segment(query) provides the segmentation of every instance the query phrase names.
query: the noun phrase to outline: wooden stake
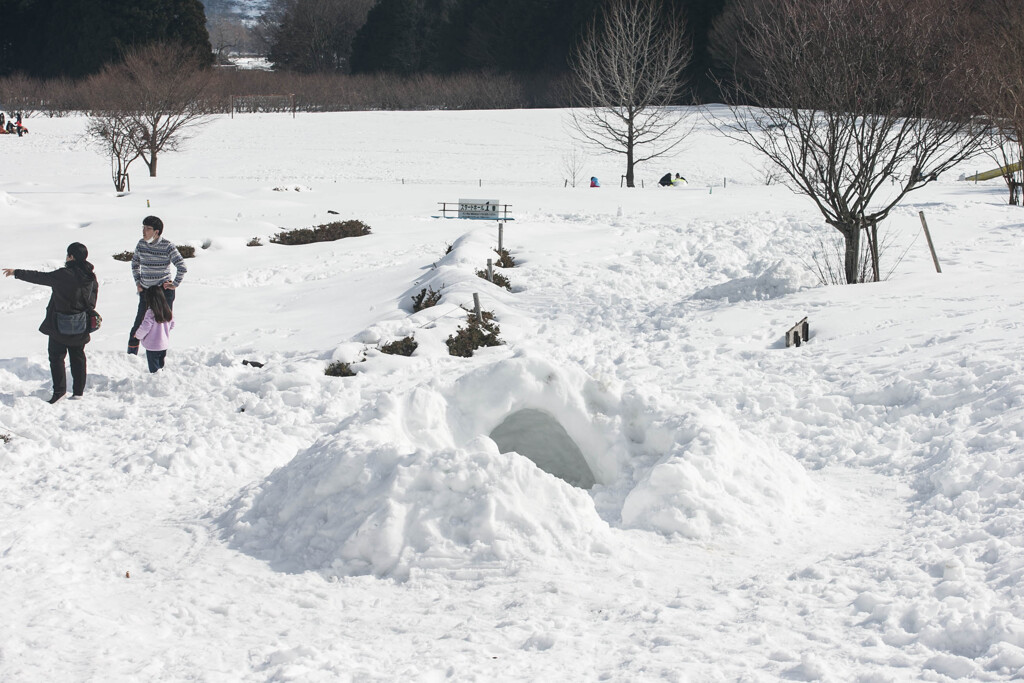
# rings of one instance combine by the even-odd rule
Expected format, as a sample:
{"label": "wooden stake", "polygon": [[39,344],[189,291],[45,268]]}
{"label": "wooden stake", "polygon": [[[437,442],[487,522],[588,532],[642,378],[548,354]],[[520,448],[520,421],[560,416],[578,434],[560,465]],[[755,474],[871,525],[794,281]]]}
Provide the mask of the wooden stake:
{"label": "wooden stake", "polygon": [[503,232],[504,224],[501,222],[499,222],[498,231],[498,252],[501,253],[503,252]]}
{"label": "wooden stake", "polygon": [[493,283],[493,264],[492,259],[487,259],[487,277],[488,281]]}
{"label": "wooden stake", "polygon": [[480,303],[479,296],[476,292],[473,294],[474,308],[474,312],[478,322],[482,323],[483,321]]}
{"label": "wooden stake", "polygon": [[919,211],[919,215],[931,254],[937,273],[942,273],[941,269],[935,250],[928,226],[923,211]]}

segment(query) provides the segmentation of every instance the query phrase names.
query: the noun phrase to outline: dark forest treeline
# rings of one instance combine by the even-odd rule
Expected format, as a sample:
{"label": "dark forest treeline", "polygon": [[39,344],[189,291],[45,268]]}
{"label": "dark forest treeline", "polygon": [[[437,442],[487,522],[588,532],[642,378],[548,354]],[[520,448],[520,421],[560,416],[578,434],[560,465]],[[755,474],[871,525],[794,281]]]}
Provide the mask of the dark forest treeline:
{"label": "dark forest treeline", "polygon": [[212,63],[212,54],[203,6],[199,0],[0,0],[0,76],[20,73],[39,78],[79,78],[99,72],[106,63],[119,60],[124,50],[132,46],[157,42],[175,42],[194,48],[200,53],[209,56],[206,63]]}
{"label": "dark forest treeline", "polygon": [[[507,73],[560,75],[567,73],[572,51],[582,31],[602,6],[603,0],[376,0],[348,0],[344,3],[321,0],[274,0],[264,23],[271,61],[278,67],[304,72],[331,70],[354,73],[437,74],[486,71]],[[707,37],[713,20],[725,6],[727,0],[661,0],[662,10],[669,17],[685,17],[695,48],[695,58],[688,75],[699,91],[707,92]],[[336,29],[318,37],[312,37],[314,24],[324,33],[327,25]]]}
{"label": "dark forest treeline", "polygon": [[[454,75],[500,74],[505,84],[516,83],[511,100],[522,106],[558,106],[568,104],[557,85],[567,76],[569,58],[582,27],[592,20],[603,0],[318,0],[272,0],[257,30],[276,71],[297,74],[389,74],[454,82]],[[79,79],[98,72],[106,62],[117,61],[127,48],[152,42],[178,42],[209,55],[213,49],[201,0],[0,0],[0,77],[26,76],[32,79]],[[706,41],[712,20],[727,0],[662,0],[665,13],[686,16],[695,45],[695,58],[687,76],[700,97],[713,92],[707,77]],[[256,75],[236,77],[238,92],[260,92],[269,89],[292,92],[336,90],[347,86],[361,89],[366,79],[294,78]],[[358,97],[348,98],[344,107],[336,94],[324,99],[317,95],[325,108],[353,108]],[[69,86],[59,80],[51,88],[67,91]],[[415,91],[417,81],[412,78],[406,90]],[[446,106],[436,100],[427,106]],[[52,103],[62,98],[44,97]]]}
{"label": "dark forest treeline", "polygon": [[[570,59],[582,30],[609,0],[272,0],[258,30],[276,71],[252,72],[217,69],[208,99],[212,111],[227,111],[234,95],[295,95],[288,101],[302,111],[421,108],[561,107],[573,105],[568,86]],[[0,107],[10,110],[57,112],[89,109],[86,81],[106,64],[120,60],[126,49],[156,42],[177,43],[194,48],[206,63],[229,48],[218,36],[212,45],[201,0],[0,0]],[[744,12],[775,8],[773,0],[655,0],[667,17],[684,17],[694,57],[684,73],[686,87],[677,103],[720,101],[736,97],[718,86],[758,72],[757,59],[740,47],[746,30]],[[1013,4],[1012,0],[979,0],[968,3],[985,28],[988,5]],[[879,0],[849,0],[870,9]],[[279,107],[281,100],[262,102],[262,106]]]}

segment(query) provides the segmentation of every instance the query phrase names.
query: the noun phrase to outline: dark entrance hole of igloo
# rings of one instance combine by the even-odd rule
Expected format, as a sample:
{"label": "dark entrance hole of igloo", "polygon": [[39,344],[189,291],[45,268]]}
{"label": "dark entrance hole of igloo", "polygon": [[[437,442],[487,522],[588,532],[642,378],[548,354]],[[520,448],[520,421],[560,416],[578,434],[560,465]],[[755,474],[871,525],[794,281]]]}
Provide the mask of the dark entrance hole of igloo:
{"label": "dark entrance hole of igloo", "polygon": [[491,432],[490,436],[502,453],[515,452],[528,458],[543,470],[579,488],[589,489],[596,483],[593,473],[577,445],[558,421],[549,413],[534,409],[523,409],[510,415]]}

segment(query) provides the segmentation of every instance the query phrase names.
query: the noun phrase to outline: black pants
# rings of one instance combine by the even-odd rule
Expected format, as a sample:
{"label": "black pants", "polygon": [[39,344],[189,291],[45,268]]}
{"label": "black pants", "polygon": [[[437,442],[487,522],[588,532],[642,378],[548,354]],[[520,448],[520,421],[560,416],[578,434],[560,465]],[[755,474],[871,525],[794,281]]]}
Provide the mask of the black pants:
{"label": "black pants", "polygon": [[52,378],[54,395],[64,395],[67,388],[65,366],[65,357],[69,355],[74,395],[83,395],[87,377],[87,362],[83,346],[68,346],[56,341],[53,337],[49,337],[48,352]]}
{"label": "black pants", "polygon": [[155,351],[151,350],[147,350],[146,353],[148,365],[150,372],[154,373],[163,368],[165,364],[166,350]]}
{"label": "black pants", "polygon": [[[143,292],[139,292],[139,302],[136,316],[129,335],[128,346],[128,353],[137,355],[139,347],[139,340],[134,336],[142,322],[148,309]],[[173,310],[173,304],[175,296],[175,289],[162,289],[164,295],[169,307]]]}

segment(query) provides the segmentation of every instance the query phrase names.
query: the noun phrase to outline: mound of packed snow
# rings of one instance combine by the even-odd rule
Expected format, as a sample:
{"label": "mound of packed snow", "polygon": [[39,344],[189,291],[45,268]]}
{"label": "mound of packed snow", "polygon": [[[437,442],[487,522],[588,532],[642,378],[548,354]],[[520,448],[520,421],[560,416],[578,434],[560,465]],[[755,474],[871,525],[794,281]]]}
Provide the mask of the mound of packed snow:
{"label": "mound of packed snow", "polygon": [[[267,560],[282,571],[320,570],[332,575],[370,574],[405,579],[412,569],[500,561],[533,555],[576,557],[605,551],[608,526],[597,514],[592,498],[529,453],[502,452],[488,435],[512,416],[528,411],[545,414],[557,424],[588,472],[601,479],[614,476],[616,454],[610,440],[589,424],[584,395],[589,390],[583,373],[562,371],[540,359],[518,358],[492,364],[457,379],[447,387],[420,386],[403,395],[381,394],[375,404],[348,420],[339,434],[322,440],[240,496],[221,521],[234,547]],[[505,443],[524,443],[528,452],[531,441],[511,433]],[[562,454],[548,451],[547,456],[557,460]]]}
{"label": "mound of packed snow", "polygon": [[680,428],[668,453],[639,476],[637,483],[626,497],[622,509],[622,525],[706,540],[715,534],[768,531],[784,525],[821,502],[820,494],[800,463],[791,455],[748,432],[721,413],[710,409],[695,414]]}
{"label": "mound of packed snow", "polygon": [[278,570],[293,572],[316,570],[338,576],[368,574],[405,580],[412,569],[499,562],[530,555],[581,557],[593,551],[607,552],[603,540],[607,531],[587,494],[543,472],[517,454],[500,454],[492,441],[483,438],[465,448],[405,450],[386,444],[370,444],[342,435],[316,445],[276,472],[263,484],[247,492],[227,518],[233,546],[268,561]]}
{"label": "mound of packed snow", "polygon": [[663,457],[639,469],[629,455],[629,440],[615,430],[622,407],[616,397],[577,369],[563,369],[536,357],[520,356],[489,363],[445,384],[436,380],[397,395],[383,391],[369,407],[346,420],[337,434],[320,441],[240,495],[220,521],[234,546],[288,572],[315,570],[338,576],[369,574],[405,579],[413,569],[521,559],[534,555],[579,558],[607,548],[608,525],[584,489],[603,489],[604,513],[619,518],[606,501],[619,496],[623,526],[697,538],[748,530],[766,531],[802,512],[818,496],[800,465],[790,456],[748,435],[719,415],[700,414],[676,432]]}
{"label": "mound of packed snow", "polygon": [[775,299],[798,291],[812,284],[808,281],[812,279],[806,271],[798,265],[787,261],[777,261],[755,276],[734,279],[727,282],[704,288],[694,293],[691,298],[707,300],[725,300],[731,303],[746,301]]}

